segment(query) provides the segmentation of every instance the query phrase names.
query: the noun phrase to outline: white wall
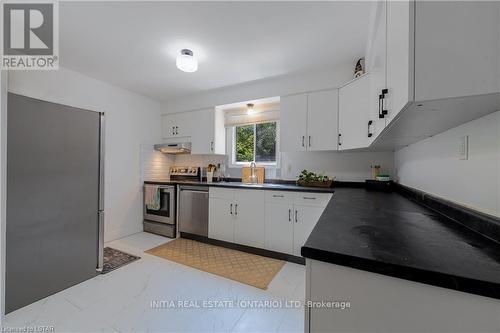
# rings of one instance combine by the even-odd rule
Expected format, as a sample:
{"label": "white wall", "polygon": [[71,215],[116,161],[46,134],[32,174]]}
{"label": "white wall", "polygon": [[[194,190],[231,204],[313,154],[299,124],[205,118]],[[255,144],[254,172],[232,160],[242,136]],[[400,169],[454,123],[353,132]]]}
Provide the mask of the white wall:
{"label": "white wall", "polygon": [[322,173],[335,178],[340,181],[352,181],[363,182],[367,179],[371,179],[371,165],[380,165],[383,173],[393,176],[394,162],[394,154],[391,152],[296,152],[292,153],[282,153],[282,161],[281,178],[295,180],[301,171],[305,169],[316,172]]}
{"label": "white wall", "polygon": [[[396,152],[395,157],[396,172],[400,183],[421,190],[493,215],[500,216],[500,111],[475,120],[406,147]],[[460,160],[458,152],[459,138],[465,135],[469,135],[469,160]]]}
{"label": "white wall", "polygon": [[154,144],[143,144],[140,149],[141,161],[141,169],[142,181],[161,181],[169,179],[169,168],[175,165],[175,155],[165,154],[159,151],[154,150]]}
{"label": "white wall", "polygon": [[280,96],[295,93],[337,87],[353,78],[353,74],[354,64],[348,64],[331,69],[326,69],[320,72],[292,75],[260,80],[213,90],[189,96],[185,96],[170,100],[162,103],[162,107],[163,113],[169,113],[193,110],[204,108],[269,97]]}
{"label": "white wall", "polygon": [[105,112],[105,241],[122,237],[142,230],[142,194],[140,148],[140,144],[159,142],[161,136],[160,119],[160,104],[150,99],[123,89],[70,70],[62,68],[58,71],[12,71],[9,76],[8,87],[11,92],[49,101],[86,109]]}

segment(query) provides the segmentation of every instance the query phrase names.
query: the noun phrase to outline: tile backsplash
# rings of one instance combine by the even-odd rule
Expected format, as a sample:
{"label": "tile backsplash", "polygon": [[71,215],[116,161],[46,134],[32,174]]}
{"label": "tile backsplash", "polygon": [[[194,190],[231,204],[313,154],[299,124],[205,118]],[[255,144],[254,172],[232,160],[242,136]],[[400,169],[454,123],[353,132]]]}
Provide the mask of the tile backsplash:
{"label": "tile backsplash", "polygon": [[205,167],[209,164],[222,164],[226,163],[226,155],[195,155],[187,154],[185,155],[175,155],[175,165],[180,166],[188,166]]}
{"label": "tile backsplash", "polygon": [[[302,169],[306,169],[334,177],[338,180],[347,181],[362,181],[371,178],[370,165],[375,164],[381,165],[383,173],[393,176],[394,172],[394,152],[297,152],[293,153],[280,153],[280,169],[266,168],[265,179],[276,179],[295,180]],[[169,178],[169,166],[194,166],[205,167],[209,164],[228,164],[227,157],[223,155],[168,155],[154,150],[152,145],[142,145],[141,150],[141,167],[143,180],[164,180]],[[226,172],[227,176],[235,178],[241,178],[241,169],[227,167]]]}
{"label": "tile backsplash", "polygon": [[140,149],[141,157],[141,182],[145,181],[143,180],[157,181],[169,179],[169,168],[175,164],[175,155],[167,155],[155,150],[154,149],[152,144],[143,144]]}

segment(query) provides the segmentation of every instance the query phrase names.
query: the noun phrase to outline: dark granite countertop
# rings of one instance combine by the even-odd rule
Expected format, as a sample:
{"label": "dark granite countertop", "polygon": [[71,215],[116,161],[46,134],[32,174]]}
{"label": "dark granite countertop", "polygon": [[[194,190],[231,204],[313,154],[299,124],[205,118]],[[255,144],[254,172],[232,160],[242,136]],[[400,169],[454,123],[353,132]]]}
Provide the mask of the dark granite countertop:
{"label": "dark granite countertop", "polygon": [[358,188],[337,188],[328,205],[301,251],[304,257],[437,286],[500,299],[500,244],[466,228],[460,224],[395,193],[376,192]]}
{"label": "dark granite countertop", "polygon": [[274,183],[252,184],[247,184],[240,182],[214,182],[210,183],[198,181],[145,181],[144,184],[176,185],[199,185],[215,187],[234,188],[249,189],[268,190],[291,191],[313,192],[318,193],[333,193],[335,190],[335,188],[329,188],[307,187],[299,186],[289,182],[283,183]]}

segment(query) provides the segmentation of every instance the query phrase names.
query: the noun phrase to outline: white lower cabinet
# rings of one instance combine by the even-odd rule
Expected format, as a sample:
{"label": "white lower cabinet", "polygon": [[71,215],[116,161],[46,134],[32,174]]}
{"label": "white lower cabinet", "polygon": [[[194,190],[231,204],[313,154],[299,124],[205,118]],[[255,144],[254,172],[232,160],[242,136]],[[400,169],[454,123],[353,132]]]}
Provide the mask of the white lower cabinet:
{"label": "white lower cabinet", "polygon": [[264,193],[260,190],[237,190],[235,193],[235,209],[234,214],[235,218],[234,229],[234,242],[240,244],[254,247],[263,248],[265,243],[265,226],[264,203]]}
{"label": "white lower cabinet", "polygon": [[292,255],[299,256],[301,248],[309,236],[329,201],[332,195],[328,193],[317,193],[281,191],[230,189],[211,187],[209,191],[209,238],[255,247]]}
{"label": "white lower cabinet", "polygon": [[256,247],[264,247],[265,232],[264,207],[264,193],[260,190],[240,190],[216,188],[211,187],[209,191],[209,238]]}
{"label": "white lower cabinet", "polygon": [[292,192],[278,191],[269,191],[266,193],[265,226],[265,248],[269,250],[290,254],[297,256],[301,256],[300,251],[320,217],[332,195],[328,193]]}
{"label": "white lower cabinet", "polygon": [[217,198],[209,197],[209,237],[214,239],[232,242],[234,241],[234,215],[231,213],[234,205],[233,201],[228,199],[221,198]]}
{"label": "white lower cabinet", "polygon": [[293,233],[294,229],[293,211],[293,205],[289,204],[273,203],[267,202],[265,209],[265,248],[269,250],[289,254],[293,254]]}
{"label": "white lower cabinet", "polygon": [[293,244],[293,255],[297,256],[301,256],[301,248],[304,244],[318,221],[321,215],[324,210],[324,207],[319,207],[298,205],[294,205],[294,224],[293,231],[294,229]]}

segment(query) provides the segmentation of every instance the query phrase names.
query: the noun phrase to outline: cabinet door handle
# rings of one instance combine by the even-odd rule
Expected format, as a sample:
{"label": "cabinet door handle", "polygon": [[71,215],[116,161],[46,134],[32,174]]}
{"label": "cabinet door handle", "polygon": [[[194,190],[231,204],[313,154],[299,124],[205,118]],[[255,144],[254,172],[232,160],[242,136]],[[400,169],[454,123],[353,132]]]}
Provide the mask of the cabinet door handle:
{"label": "cabinet door handle", "polygon": [[273,197],[276,198],[284,198],[284,195],[278,195],[274,194]]}
{"label": "cabinet door handle", "polygon": [[210,149],[213,153],[214,149],[214,142],[212,141],[210,145]]}
{"label": "cabinet door handle", "polygon": [[373,123],[372,119],[371,121],[370,119],[368,122],[368,133],[367,135],[369,138],[373,136],[373,135],[370,131],[370,127]]}
{"label": "cabinet door handle", "polygon": [[290,223],[291,221],[291,209],[289,209],[288,212],[288,217]]}
{"label": "cabinet door handle", "polygon": [[295,210],[295,221],[297,224],[298,220],[298,212],[299,211]]}
{"label": "cabinet door handle", "polygon": [[238,215],[238,210],[237,212],[238,204],[235,204],[235,215]]}
{"label": "cabinet door handle", "polygon": [[316,200],[316,198],[314,197],[303,197],[303,199],[308,200]]}
{"label": "cabinet door handle", "polygon": [[305,147],[305,136],[302,136],[302,147]]}
{"label": "cabinet door handle", "polygon": [[341,146],[342,145],[341,140],[341,135],[339,132],[338,137],[338,145]]}
{"label": "cabinet door handle", "polygon": [[230,207],[230,214],[233,215],[233,205],[231,202]]}
{"label": "cabinet door handle", "polygon": [[381,112],[383,116],[384,116],[388,114],[388,110],[385,107],[385,102],[386,96],[388,93],[388,89],[383,89],[382,92],[382,110]]}
{"label": "cabinet door handle", "polygon": [[379,117],[380,119],[384,118],[384,115],[382,113],[382,103],[383,95],[379,95],[379,104],[378,109]]}
{"label": "cabinet door handle", "polygon": [[308,136],[308,144],[310,148],[311,146],[311,136]]}

